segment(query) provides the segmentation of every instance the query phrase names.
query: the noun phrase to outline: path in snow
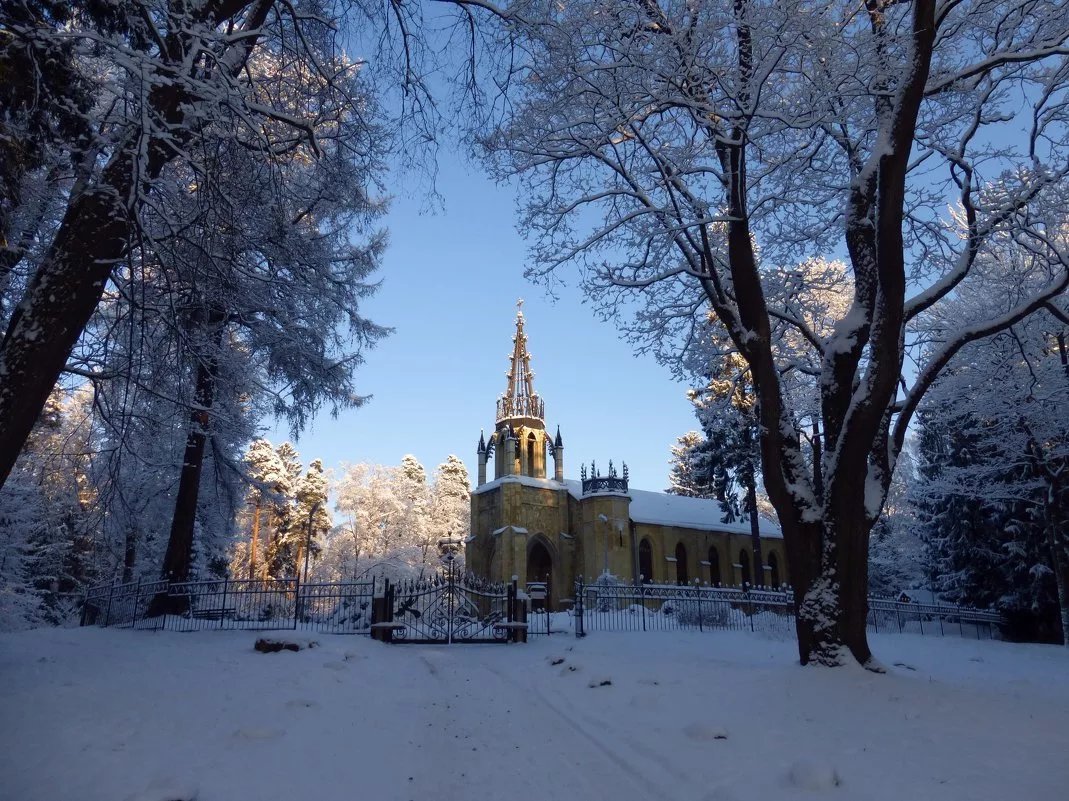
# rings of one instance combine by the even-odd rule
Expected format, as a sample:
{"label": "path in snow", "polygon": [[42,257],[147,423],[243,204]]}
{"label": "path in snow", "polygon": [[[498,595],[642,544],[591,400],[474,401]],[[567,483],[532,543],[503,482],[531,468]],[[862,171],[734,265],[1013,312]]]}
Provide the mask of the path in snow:
{"label": "path in snow", "polygon": [[876,638],[875,649],[885,663],[902,665],[883,677],[859,670],[799,668],[790,645],[743,633],[596,634],[578,642],[569,636],[538,638],[526,646],[385,646],[360,637],[322,636],[316,649],[265,655],[253,652],[251,632],[158,633],[100,630],[44,630],[0,637],[0,801],[186,801],[195,794],[198,801],[352,801],[459,801],[501,798],[541,801],[740,801],[752,798],[905,801],[1063,801],[1069,781],[1069,652],[1062,648],[894,635]]}

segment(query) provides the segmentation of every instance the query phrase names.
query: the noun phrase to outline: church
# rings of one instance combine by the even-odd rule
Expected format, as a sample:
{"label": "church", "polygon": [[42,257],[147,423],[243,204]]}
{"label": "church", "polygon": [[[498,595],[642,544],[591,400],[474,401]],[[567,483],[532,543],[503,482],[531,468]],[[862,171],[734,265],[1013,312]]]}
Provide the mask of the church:
{"label": "church", "polygon": [[[552,438],[546,427],[544,402],[535,390],[522,308],[517,313],[505,393],[498,399],[494,431],[488,438],[481,434],[478,444],[478,485],[471,495],[471,530],[466,542],[467,567],[474,573],[504,583],[516,575],[522,584],[547,582],[549,608],[557,609],[572,596],[575,579],[581,575],[590,581],[607,572],[622,582],[780,586],[789,582],[782,535],[775,525],[760,521],[762,564],[756,567],[749,523],[722,523],[722,509],[717,501],[630,489],[626,464],[618,470],[610,460],[603,475],[595,463],[581,469],[579,480],[565,479],[564,443],[559,426]],[[553,459],[553,476],[548,478],[547,455]],[[487,466],[492,458],[494,477],[488,481]]]}

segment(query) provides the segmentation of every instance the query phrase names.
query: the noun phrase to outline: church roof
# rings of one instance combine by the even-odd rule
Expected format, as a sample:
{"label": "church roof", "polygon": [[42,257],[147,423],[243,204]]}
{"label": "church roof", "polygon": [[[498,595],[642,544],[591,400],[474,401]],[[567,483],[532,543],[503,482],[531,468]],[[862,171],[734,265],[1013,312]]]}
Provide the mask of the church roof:
{"label": "church roof", "polygon": [[[713,530],[750,535],[750,527],[748,519],[733,523],[721,523],[723,512],[717,500],[686,497],[664,493],[632,489],[628,492],[631,497],[630,518],[636,522],[676,526],[704,530]],[[764,519],[759,519],[759,530],[762,537],[781,538],[782,533],[778,526]]]}
{"label": "church roof", "polygon": [[[732,523],[721,522],[723,512],[717,500],[686,497],[651,491],[629,489],[628,494],[631,499],[629,510],[630,519],[634,522],[749,535],[750,529],[748,520]],[[509,475],[486,483],[473,490],[473,495],[491,490],[507,482],[514,482],[533,487],[555,490],[566,489],[575,498],[582,499],[582,482],[575,480],[566,480],[562,483],[549,479],[542,479],[519,475]],[[761,536],[769,538],[782,538],[782,531],[773,523],[762,518],[758,523]]]}

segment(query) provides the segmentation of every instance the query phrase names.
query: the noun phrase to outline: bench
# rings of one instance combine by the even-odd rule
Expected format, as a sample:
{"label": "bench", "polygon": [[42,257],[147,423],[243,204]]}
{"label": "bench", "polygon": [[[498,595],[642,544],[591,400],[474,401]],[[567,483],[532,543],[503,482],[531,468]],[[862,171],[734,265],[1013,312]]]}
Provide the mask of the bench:
{"label": "bench", "polygon": [[190,610],[190,616],[195,619],[219,621],[225,618],[233,618],[236,613],[236,608],[211,608],[200,610]]}

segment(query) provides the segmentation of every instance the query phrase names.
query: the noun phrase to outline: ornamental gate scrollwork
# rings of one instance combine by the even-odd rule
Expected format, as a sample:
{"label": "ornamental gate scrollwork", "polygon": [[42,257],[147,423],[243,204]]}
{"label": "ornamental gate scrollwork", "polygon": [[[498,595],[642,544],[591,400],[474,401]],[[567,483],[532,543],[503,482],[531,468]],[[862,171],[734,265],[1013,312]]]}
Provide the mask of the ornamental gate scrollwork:
{"label": "ornamental gate scrollwork", "polygon": [[387,583],[383,605],[384,619],[372,627],[388,633],[382,638],[396,643],[502,643],[526,640],[525,603],[518,595],[516,581],[509,584],[493,583],[459,571],[455,562],[459,544],[451,540],[440,541],[442,569],[429,578]]}

